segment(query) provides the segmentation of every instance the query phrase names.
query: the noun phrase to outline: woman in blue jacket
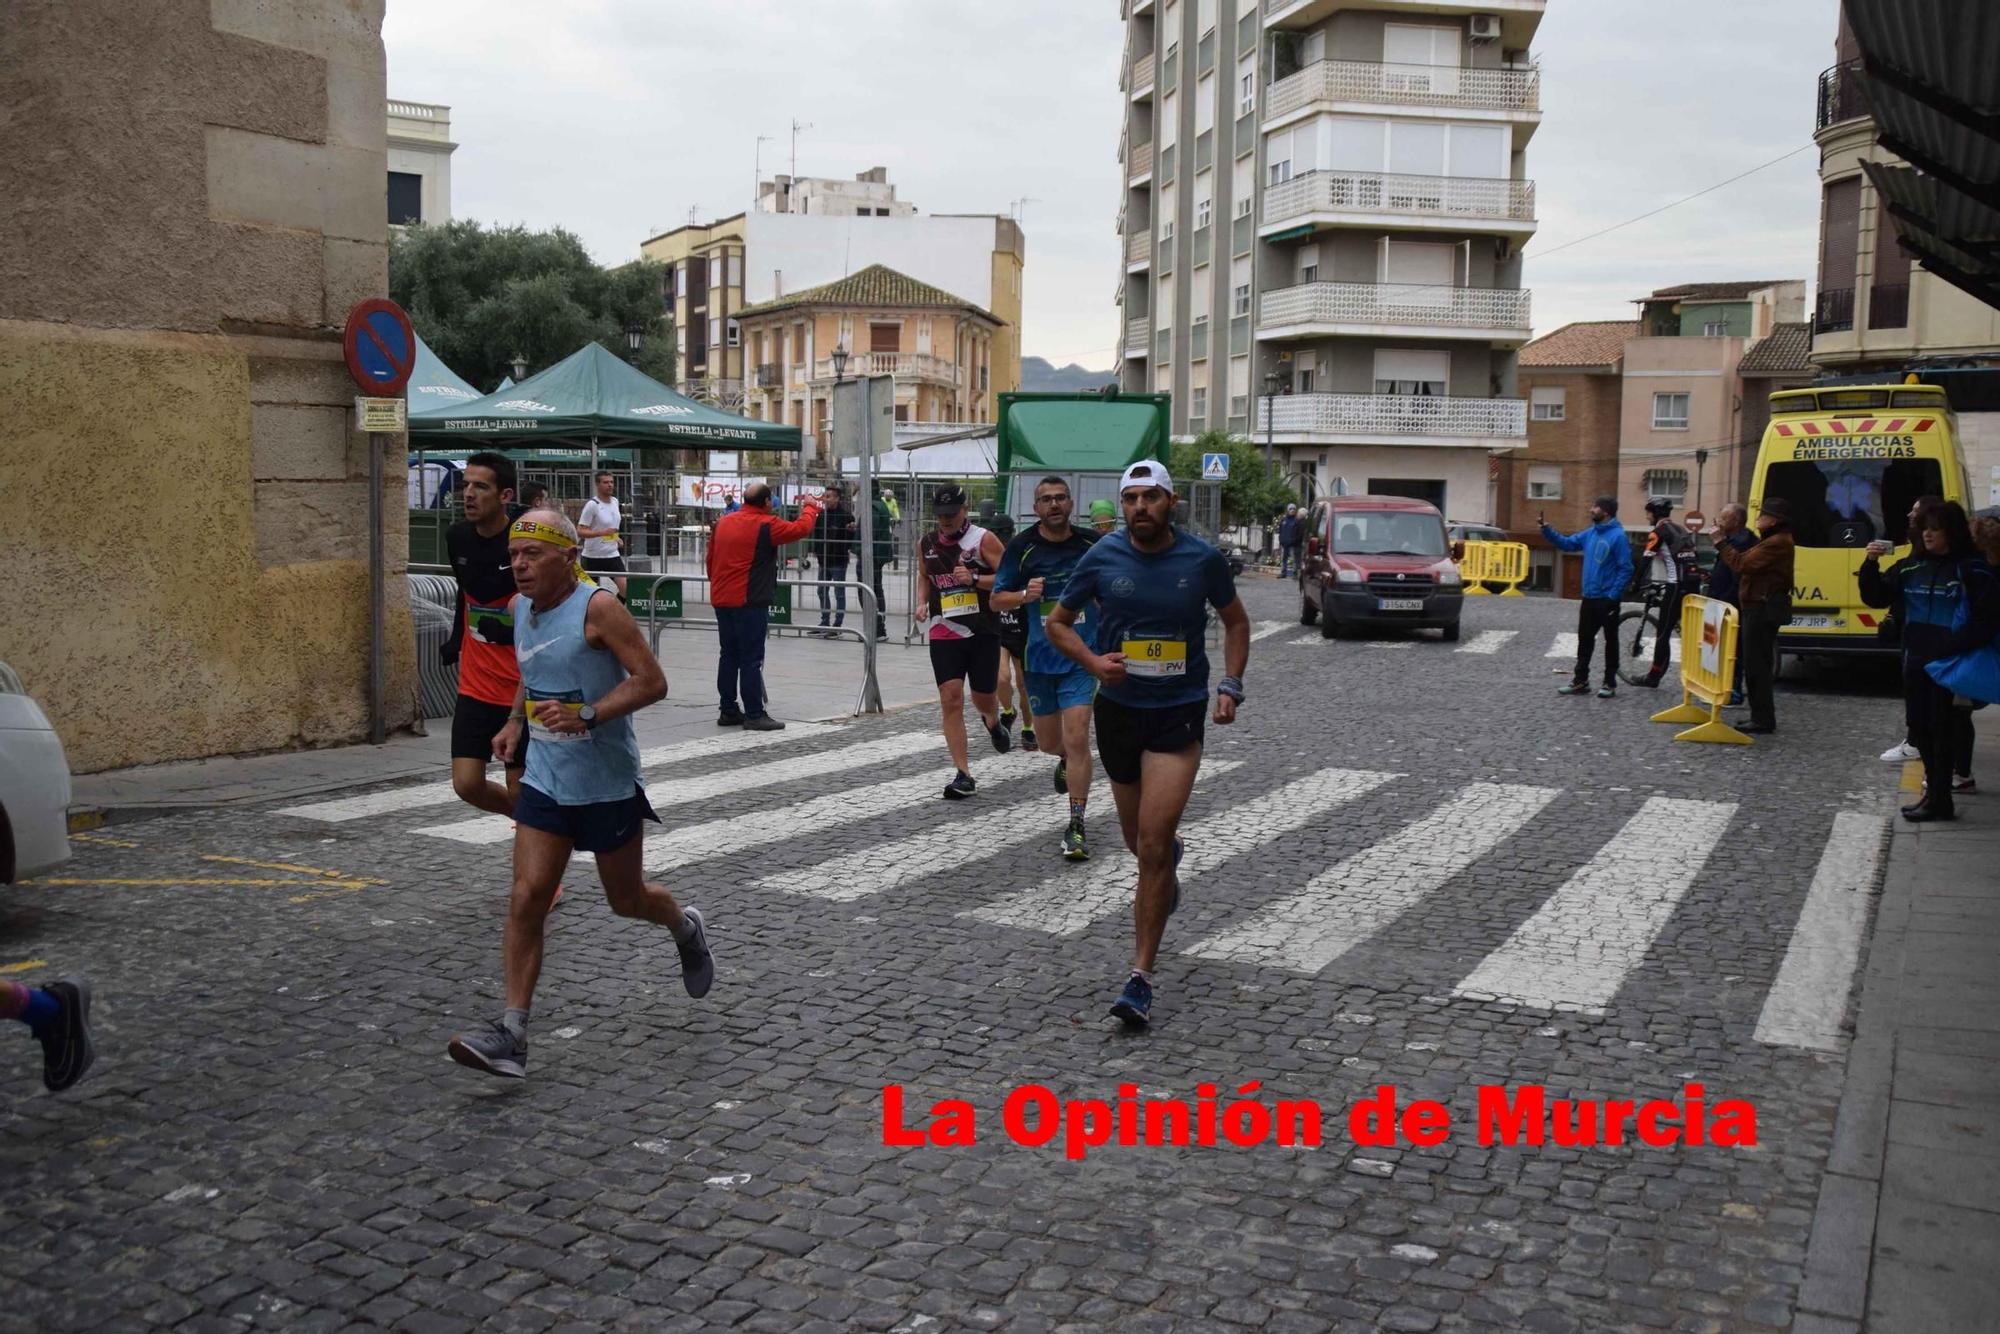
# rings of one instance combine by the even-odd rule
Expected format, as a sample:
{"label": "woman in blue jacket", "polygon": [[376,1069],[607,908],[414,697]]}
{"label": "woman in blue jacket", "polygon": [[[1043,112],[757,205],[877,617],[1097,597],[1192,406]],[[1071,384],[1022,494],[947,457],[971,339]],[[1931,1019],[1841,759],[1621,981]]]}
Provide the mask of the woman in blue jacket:
{"label": "woman in blue jacket", "polygon": [[1965,510],[1955,502],[1941,501],[1921,505],[1912,523],[1917,545],[1910,556],[1885,573],[1878,561],[1891,547],[1886,541],[1870,542],[1858,575],[1863,602],[1872,607],[1895,609],[1901,627],[1906,704],[1925,768],[1926,788],[1922,801],[1902,809],[1911,823],[1955,819],[1952,780],[1953,758],[1960,748],[1959,732],[1968,722],[1966,711],[1953,706],[1953,692],[1934,681],[1925,669],[1931,662],[1990,643],[2000,635],[2000,583],[1974,547]]}
{"label": "woman in blue jacket", "polygon": [[1591,527],[1570,535],[1560,534],[1541,519],[1541,534],[1558,550],[1583,553],[1582,601],[1579,612],[1577,657],[1572,681],[1557,693],[1574,696],[1588,693],[1590,669],[1596,637],[1601,630],[1607,645],[1603,687],[1596,694],[1605,699],[1615,697],[1618,665],[1617,622],[1624,593],[1632,581],[1634,567],[1630,541],[1616,517],[1619,505],[1615,497],[1605,496],[1594,501],[1590,509]]}

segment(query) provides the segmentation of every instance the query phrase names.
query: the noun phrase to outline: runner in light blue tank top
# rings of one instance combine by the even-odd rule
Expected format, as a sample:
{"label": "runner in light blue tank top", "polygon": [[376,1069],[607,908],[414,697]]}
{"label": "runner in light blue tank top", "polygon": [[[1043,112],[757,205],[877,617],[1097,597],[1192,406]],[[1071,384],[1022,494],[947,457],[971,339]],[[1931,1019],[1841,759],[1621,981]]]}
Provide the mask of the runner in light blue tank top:
{"label": "runner in light blue tank top", "polygon": [[516,763],[525,744],[526,770],[515,806],[514,873],[504,944],[506,1008],[502,1018],[483,1031],[453,1036],[447,1051],[460,1064],[502,1077],[525,1078],[526,1028],[544,949],[544,920],[573,851],[593,852],[609,905],[617,915],[667,926],[674,936],[686,991],[697,1000],[707,993],[715,974],[701,915],[643,877],[643,822],[657,819],[644,794],[632,714],[667,695],[665,676],[625,605],[580,577],[575,527],[557,511],[535,510],[521,516],[509,530],[509,560],[519,594],[513,601],[516,658],[523,678],[507,724],[493,742],[502,763]]}

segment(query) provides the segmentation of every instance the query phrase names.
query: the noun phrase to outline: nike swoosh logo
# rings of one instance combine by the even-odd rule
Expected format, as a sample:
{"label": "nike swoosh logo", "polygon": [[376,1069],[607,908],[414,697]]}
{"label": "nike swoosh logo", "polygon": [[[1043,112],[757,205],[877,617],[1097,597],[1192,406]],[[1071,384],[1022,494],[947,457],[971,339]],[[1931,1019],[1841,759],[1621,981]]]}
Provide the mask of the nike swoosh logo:
{"label": "nike swoosh logo", "polygon": [[517,661],[526,661],[536,656],[545,650],[554,646],[557,641],[553,640],[546,640],[529,648],[522,649],[517,646]]}

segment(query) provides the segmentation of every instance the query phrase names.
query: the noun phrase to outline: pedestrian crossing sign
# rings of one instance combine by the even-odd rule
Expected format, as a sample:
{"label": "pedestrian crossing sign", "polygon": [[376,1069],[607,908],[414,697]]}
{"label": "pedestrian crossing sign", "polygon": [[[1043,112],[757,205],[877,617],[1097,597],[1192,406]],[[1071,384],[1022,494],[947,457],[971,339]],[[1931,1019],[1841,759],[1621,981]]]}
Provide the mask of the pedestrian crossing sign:
{"label": "pedestrian crossing sign", "polygon": [[1227,481],[1229,474],[1230,454],[1218,452],[1203,454],[1202,477],[1204,481]]}

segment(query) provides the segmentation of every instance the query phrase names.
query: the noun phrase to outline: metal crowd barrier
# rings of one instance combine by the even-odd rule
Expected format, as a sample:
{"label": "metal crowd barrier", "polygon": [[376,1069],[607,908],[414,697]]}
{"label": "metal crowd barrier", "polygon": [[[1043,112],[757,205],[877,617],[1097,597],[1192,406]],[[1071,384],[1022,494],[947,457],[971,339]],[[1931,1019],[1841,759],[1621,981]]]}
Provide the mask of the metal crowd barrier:
{"label": "metal crowd barrier", "polygon": [[[877,645],[873,631],[879,613],[872,589],[859,581],[783,580],[780,585],[793,589],[826,587],[853,589],[858,595],[862,628],[802,626],[776,626],[771,629],[803,637],[809,633],[825,638],[852,638],[862,645],[864,673],[855,714],[883,712],[877,667]],[[456,692],[456,668],[439,668],[450,676],[450,694],[441,713],[430,714],[432,682],[424,662],[437,663],[436,650],[449,635],[457,599],[456,583],[448,566],[409,565],[414,617],[419,592],[427,604],[436,601],[430,594],[441,586],[445,589],[451,611],[445,620],[442,635],[426,647],[425,630],[419,621],[419,655],[427,717],[449,717]],[[650,651],[658,657],[661,631],[669,624],[718,626],[717,619],[676,615],[661,619],[657,585],[660,580],[707,584],[710,577],[693,573],[626,573],[628,603],[645,600],[645,612],[637,618],[646,626]],[[428,582],[439,576],[447,576],[435,584]]]}
{"label": "metal crowd barrier", "polygon": [[455,579],[435,574],[413,572],[407,575],[411,611],[416,638],[421,704],[426,720],[449,718],[454,712],[458,686],[457,665],[442,663],[440,654],[451,633],[456,617],[458,593]]}

